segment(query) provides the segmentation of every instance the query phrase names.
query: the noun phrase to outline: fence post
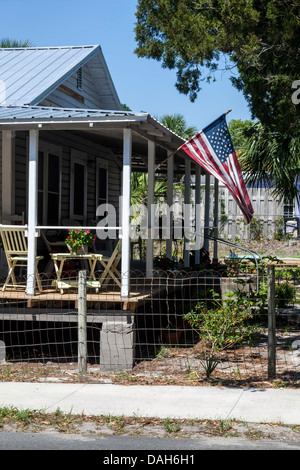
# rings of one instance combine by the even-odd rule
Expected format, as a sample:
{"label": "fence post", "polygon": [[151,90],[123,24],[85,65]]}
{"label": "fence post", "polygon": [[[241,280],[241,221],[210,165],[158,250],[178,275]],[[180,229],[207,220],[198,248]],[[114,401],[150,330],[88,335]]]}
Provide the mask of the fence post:
{"label": "fence post", "polygon": [[269,265],[268,268],[268,378],[271,379],[275,377],[276,373],[276,328],[275,305],[275,269],[274,265]]}
{"label": "fence post", "polygon": [[78,367],[79,373],[86,373],[87,369],[87,298],[86,291],[87,293],[86,284],[86,271],[79,271],[78,299]]}

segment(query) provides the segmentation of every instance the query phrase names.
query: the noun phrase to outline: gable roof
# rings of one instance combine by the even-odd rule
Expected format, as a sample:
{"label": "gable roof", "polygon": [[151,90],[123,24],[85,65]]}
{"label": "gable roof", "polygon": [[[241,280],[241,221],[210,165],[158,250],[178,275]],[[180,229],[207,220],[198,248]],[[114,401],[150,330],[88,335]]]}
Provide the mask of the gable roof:
{"label": "gable roof", "polygon": [[122,109],[121,105],[111,78],[101,49],[99,45],[93,45],[89,46],[38,47],[22,48],[6,48],[0,49],[0,104],[20,106],[25,105],[37,105],[62,83],[81,67],[91,60],[91,70],[94,82],[100,93],[104,87],[106,96],[109,92],[111,101],[114,105],[110,109]]}

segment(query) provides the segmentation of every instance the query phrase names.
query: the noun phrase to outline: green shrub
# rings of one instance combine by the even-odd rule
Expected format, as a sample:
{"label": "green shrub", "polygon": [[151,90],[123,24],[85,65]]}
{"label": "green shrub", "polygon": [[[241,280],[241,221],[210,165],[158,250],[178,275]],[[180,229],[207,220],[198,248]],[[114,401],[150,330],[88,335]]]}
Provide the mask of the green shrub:
{"label": "green shrub", "polygon": [[194,309],[184,316],[194,331],[198,334],[200,339],[210,346],[211,350],[215,352],[238,345],[251,337],[255,328],[251,320],[253,316],[250,310],[251,302],[245,298],[234,299],[232,294],[228,294],[231,298],[226,300],[218,299],[216,294],[213,307],[207,308],[204,302],[199,302]]}

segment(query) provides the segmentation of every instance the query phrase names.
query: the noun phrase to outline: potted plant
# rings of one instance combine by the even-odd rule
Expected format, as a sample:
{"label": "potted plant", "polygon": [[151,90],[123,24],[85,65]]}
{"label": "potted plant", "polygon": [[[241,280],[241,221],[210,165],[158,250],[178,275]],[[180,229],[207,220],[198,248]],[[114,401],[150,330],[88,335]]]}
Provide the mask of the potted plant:
{"label": "potted plant", "polygon": [[96,239],[97,235],[93,235],[88,229],[69,229],[69,234],[66,239],[65,242],[69,249],[71,253],[78,254],[85,254],[88,252],[88,248],[92,246]]}

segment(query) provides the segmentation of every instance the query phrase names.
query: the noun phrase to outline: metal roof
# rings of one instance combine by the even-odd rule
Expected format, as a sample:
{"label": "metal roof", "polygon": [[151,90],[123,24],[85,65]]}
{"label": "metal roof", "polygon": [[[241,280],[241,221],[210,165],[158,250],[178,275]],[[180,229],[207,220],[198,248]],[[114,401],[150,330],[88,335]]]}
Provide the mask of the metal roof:
{"label": "metal roof", "polygon": [[121,107],[102,53],[101,49],[99,45],[93,45],[89,46],[51,47],[21,48],[6,48],[0,49],[0,105],[36,105],[89,60],[95,58],[94,69],[104,71],[105,78],[116,103],[116,109]]}
{"label": "metal roof", "polygon": [[[150,139],[155,142],[157,146],[157,162],[163,161],[166,157],[165,150],[175,151],[185,142],[182,138],[166,127],[157,120],[147,113],[136,113],[129,111],[101,110],[93,109],[69,109],[57,107],[31,106],[0,106],[0,130],[13,130],[18,131],[34,129],[57,131],[62,130],[68,130],[87,134],[90,139],[95,139],[106,145],[122,152],[123,144],[123,132],[124,128],[131,128],[133,131],[133,143],[136,151],[142,153],[147,159],[147,143]],[[181,149],[177,153],[178,157],[190,158]]]}
{"label": "metal roof", "polygon": [[145,117],[148,113],[135,113],[127,111],[104,110],[100,109],[65,108],[59,107],[29,106],[0,106],[0,124],[18,122],[18,123],[29,122],[36,122],[54,120],[61,120],[66,121],[82,119],[87,120],[92,119],[111,117],[124,117],[128,116],[132,118]]}

